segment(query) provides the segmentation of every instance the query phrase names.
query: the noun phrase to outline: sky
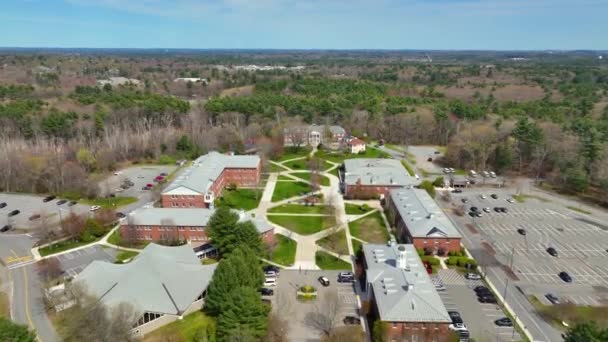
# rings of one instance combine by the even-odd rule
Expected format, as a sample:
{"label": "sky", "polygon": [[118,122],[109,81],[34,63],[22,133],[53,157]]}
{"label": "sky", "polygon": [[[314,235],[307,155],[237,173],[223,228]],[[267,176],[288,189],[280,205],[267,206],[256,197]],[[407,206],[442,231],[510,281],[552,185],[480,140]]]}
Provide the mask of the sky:
{"label": "sky", "polygon": [[0,0],[0,47],[172,48],[283,49],[345,49],[536,50],[608,49],[608,0],[138,0]]}

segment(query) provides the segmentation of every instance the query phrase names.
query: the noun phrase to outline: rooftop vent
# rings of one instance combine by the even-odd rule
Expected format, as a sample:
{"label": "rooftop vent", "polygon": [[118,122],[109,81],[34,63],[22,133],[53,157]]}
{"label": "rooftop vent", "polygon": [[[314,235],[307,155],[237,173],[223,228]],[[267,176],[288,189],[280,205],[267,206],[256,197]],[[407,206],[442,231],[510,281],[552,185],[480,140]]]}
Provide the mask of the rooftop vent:
{"label": "rooftop vent", "polygon": [[412,297],[411,302],[411,309],[414,310],[415,310],[416,304],[415,305],[415,301]]}
{"label": "rooftop vent", "polygon": [[427,216],[427,219],[431,219],[435,216],[434,215],[433,213],[429,213]]}
{"label": "rooftop vent", "polygon": [[406,270],[409,270],[407,263],[406,250],[405,246],[401,245],[398,248],[398,257],[397,264],[398,268]]}

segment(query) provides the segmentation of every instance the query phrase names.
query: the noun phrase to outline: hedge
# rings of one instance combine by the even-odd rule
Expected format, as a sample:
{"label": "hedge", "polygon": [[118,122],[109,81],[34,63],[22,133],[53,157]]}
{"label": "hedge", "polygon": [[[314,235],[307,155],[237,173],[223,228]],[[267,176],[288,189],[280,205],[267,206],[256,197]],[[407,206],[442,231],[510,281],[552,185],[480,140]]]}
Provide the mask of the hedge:
{"label": "hedge", "polygon": [[438,265],[440,264],[440,260],[439,259],[432,256],[421,256],[421,259],[424,263],[425,261],[427,262],[431,265]]}
{"label": "hedge", "polygon": [[472,265],[474,270],[477,266],[477,262],[473,259],[466,257],[462,257],[452,256],[447,259],[446,264],[449,265],[463,267],[467,264],[468,264]]}

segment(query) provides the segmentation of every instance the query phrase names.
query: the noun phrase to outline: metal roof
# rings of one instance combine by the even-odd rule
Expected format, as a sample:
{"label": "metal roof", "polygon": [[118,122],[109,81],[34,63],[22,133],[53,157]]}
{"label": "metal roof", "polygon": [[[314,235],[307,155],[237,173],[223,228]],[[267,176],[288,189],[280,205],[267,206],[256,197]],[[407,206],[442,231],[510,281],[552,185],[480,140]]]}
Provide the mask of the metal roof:
{"label": "metal roof", "polygon": [[383,185],[404,186],[416,184],[418,180],[408,174],[406,170],[403,166],[400,161],[394,159],[372,158],[358,158],[356,159],[348,159],[344,160],[345,174],[344,178],[347,185],[355,185],[360,181],[361,185]]}
{"label": "metal roof", "polygon": [[217,264],[202,266],[199,260],[190,246],[168,247],[155,244],[150,244],[128,264],[117,264],[96,260],[91,263],[74,279],[75,283],[85,285],[87,291],[108,306],[113,306],[123,302],[131,304],[137,313],[142,314],[146,312],[180,315],[205,291],[210,282]]}
{"label": "metal roof", "polygon": [[367,266],[366,276],[367,281],[372,288],[380,319],[387,322],[427,322],[450,323],[451,320],[435,287],[422,263],[414,246],[402,244],[363,244],[363,250]]}
{"label": "metal roof", "polygon": [[399,189],[394,189],[390,191],[389,196],[391,201],[395,206],[404,223],[405,223],[409,232],[413,237],[430,238],[461,238],[460,234],[454,225],[425,190],[410,187]]}
{"label": "metal roof", "polygon": [[[121,222],[122,225],[162,226],[207,226],[210,218],[214,213],[216,209],[198,208],[139,208],[128,215],[127,219]],[[239,216],[239,222],[251,220],[260,234],[272,230],[272,226],[264,219],[260,218],[255,218],[250,214],[243,211],[234,210]]]}
{"label": "metal roof", "polygon": [[208,192],[214,181],[220,176],[224,169],[229,168],[257,168],[260,163],[260,158],[256,155],[226,155],[213,151],[196,159],[191,166],[187,168],[183,171],[164,189],[163,194],[180,187],[184,187],[202,194]]}

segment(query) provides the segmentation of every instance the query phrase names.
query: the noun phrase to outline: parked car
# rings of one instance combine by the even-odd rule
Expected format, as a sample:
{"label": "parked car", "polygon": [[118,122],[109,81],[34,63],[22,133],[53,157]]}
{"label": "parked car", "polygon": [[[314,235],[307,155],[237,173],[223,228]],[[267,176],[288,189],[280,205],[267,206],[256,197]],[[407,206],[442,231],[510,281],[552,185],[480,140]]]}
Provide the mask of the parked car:
{"label": "parked car", "polygon": [[479,211],[475,212],[474,211],[474,216],[479,218],[483,216],[482,215],[481,212],[477,212]]}
{"label": "parked car", "polygon": [[482,199],[487,199],[487,196],[485,194],[481,194],[479,197]]}
{"label": "parked car", "polygon": [[77,201],[70,201],[68,204],[68,206],[73,206],[77,204]]}
{"label": "parked car", "polygon": [[361,322],[360,318],[353,316],[346,316],[343,320],[344,325],[360,325],[361,323]]}
{"label": "parked car", "polygon": [[510,318],[506,317],[505,317],[495,320],[495,324],[498,326],[507,327],[512,327],[513,325],[513,324]]}
{"label": "parked car", "polygon": [[433,160],[434,159],[430,157],[428,158],[427,159],[428,162],[432,162]]}
{"label": "parked car", "polygon": [[127,217],[125,216],[127,215],[121,212],[116,212],[116,217],[120,219],[123,218]]}
{"label": "parked car", "polygon": [[455,311],[448,311],[448,313],[451,319],[453,324],[462,323],[463,323],[463,321],[459,312]]}
{"label": "parked car", "polygon": [[18,215],[20,212],[20,210],[16,210],[18,209],[14,210],[8,213],[9,218],[10,217]]}
{"label": "parked car", "polygon": [[268,278],[275,278],[279,275],[276,272],[272,271],[268,271],[264,272],[265,277]]}
{"label": "parked car", "polygon": [[100,209],[101,209],[101,207],[97,205],[94,205],[90,207],[89,211],[96,211]]}
{"label": "parked car", "polygon": [[496,304],[497,303],[497,299],[493,296],[478,296],[477,298],[480,303]]}
{"label": "parked car", "polygon": [[446,290],[445,286],[443,285],[445,284],[439,283],[434,285],[436,286],[435,287],[436,291],[441,292]]}
{"label": "parked car", "polygon": [[498,195],[496,194],[491,194],[490,197],[494,199],[498,199]]}
{"label": "parked car", "polygon": [[0,232],[6,232],[11,229],[11,226],[9,225],[5,225],[0,228]]}
{"label": "parked car", "polygon": [[274,294],[274,290],[273,289],[265,288],[261,288],[260,291],[261,295],[266,296],[272,296]]}
{"label": "parked car", "polygon": [[168,175],[168,174],[164,172],[163,172],[158,175],[165,177]]}
{"label": "parked car", "polygon": [[127,187],[126,185],[123,185],[125,188],[120,187],[115,190],[115,192],[120,192],[124,191]]}
{"label": "parked car", "polygon": [[558,297],[551,293],[547,293],[545,296],[549,302],[550,302],[555,305],[560,304]]}
{"label": "parked car", "polygon": [[318,279],[318,280],[322,285],[326,287],[330,285],[330,282],[328,278],[324,276],[320,276]]}
{"label": "parked car", "polygon": [[165,179],[164,178],[163,176],[158,176],[154,178],[154,181],[157,182],[161,182]]}
{"label": "parked car", "polygon": [[456,189],[452,190],[452,193],[460,193],[464,192],[460,189]]}
{"label": "parked car", "polygon": [[45,202],[45,203],[53,200],[57,197],[55,196],[52,195],[48,196],[44,198],[43,197],[43,202]]}
{"label": "parked car", "polygon": [[449,329],[453,331],[469,331],[464,323],[453,323],[448,326]]}
{"label": "parked car", "polygon": [[487,287],[480,285],[475,287],[474,290],[478,296],[486,294],[488,294],[492,295],[492,293]]}
{"label": "parked car", "polygon": [[347,283],[354,282],[355,278],[354,279],[354,274],[351,272],[340,272],[338,275],[338,279],[336,280],[340,283]]}
{"label": "parked car", "polygon": [[438,151],[434,151],[434,154],[439,154],[442,152]]}
{"label": "parked car", "polygon": [[484,209],[483,207],[483,211],[487,213],[490,213],[491,211],[489,207],[485,207]]}
{"label": "parked car", "polygon": [[29,218],[29,221],[33,221],[38,219],[42,216],[39,214],[33,214],[35,215],[31,215]]}
{"label": "parked car", "polygon": [[555,248],[553,247],[548,247],[546,251],[552,256],[557,257],[558,255],[558,254]]}
{"label": "parked car", "polygon": [[469,209],[473,212],[478,212],[479,209],[477,209],[479,208],[474,206]]}
{"label": "parked car", "polygon": [[276,278],[266,278],[263,284],[264,287],[275,286],[276,286]]}
{"label": "parked car", "polygon": [[558,274],[561,279],[565,282],[567,283],[571,283],[573,280],[571,276],[566,272],[563,271]]}
{"label": "parked car", "polygon": [[518,231],[517,232],[521,235],[525,236],[527,233],[525,229],[520,228],[516,230]]}
{"label": "parked car", "polygon": [[514,203],[515,202],[513,198],[507,198],[506,201],[510,203]]}
{"label": "parked car", "polygon": [[62,205],[66,203],[68,201],[66,200],[62,199],[56,202],[58,203],[55,204],[59,205]]}
{"label": "parked car", "polygon": [[490,171],[490,177],[492,178],[496,178],[497,176],[495,172],[494,171]]}
{"label": "parked car", "polygon": [[7,204],[6,202],[2,202],[1,204],[0,202],[0,209],[3,208],[4,208],[8,205]]}
{"label": "parked car", "polygon": [[463,198],[461,199],[462,203],[468,203],[468,199],[467,198]]}
{"label": "parked car", "polygon": [[471,280],[481,280],[481,276],[479,274],[475,273],[467,273],[466,275],[465,273],[465,278]]}
{"label": "parked car", "polygon": [[117,176],[122,174],[122,171],[116,171],[115,170],[114,175],[118,175]]}
{"label": "parked car", "polygon": [[263,271],[266,272],[272,271],[276,273],[277,275],[280,271],[280,268],[273,265],[268,265],[263,267]]}
{"label": "parked car", "polygon": [[508,211],[509,210],[505,207],[501,207],[501,212],[503,213],[507,213]]}

